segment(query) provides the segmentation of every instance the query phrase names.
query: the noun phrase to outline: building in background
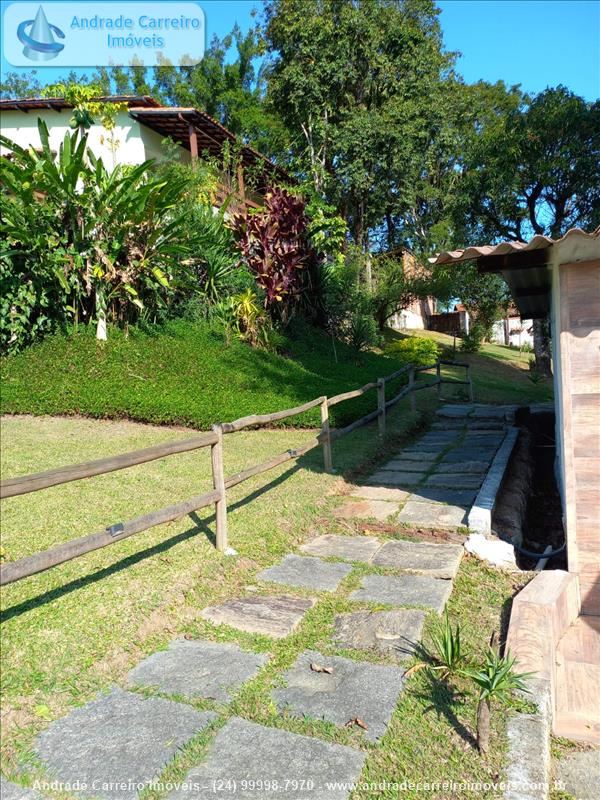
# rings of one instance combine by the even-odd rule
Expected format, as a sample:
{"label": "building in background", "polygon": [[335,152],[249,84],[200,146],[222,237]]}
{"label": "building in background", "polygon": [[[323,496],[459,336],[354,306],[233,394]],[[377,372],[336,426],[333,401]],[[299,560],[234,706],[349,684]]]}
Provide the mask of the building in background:
{"label": "building in background", "polygon": [[[248,145],[240,145],[234,134],[203,111],[188,107],[166,107],[150,96],[111,96],[99,98],[100,102],[119,104],[122,108],[116,116],[114,129],[108,131],[97,121],[87,129],[89,147],[109,170],[120,164],[138,165],[149,159],[177,158],[183,163],[190,163],[205,154],[222,166],[215,203],[219,206],[227,196],[234,193],[238,205],[259,207],[271,181],[290,183],[291,178],[285,171]],[[73,105],[60,98],[0,99],[1,129],[3,135],[22,147],[41,148],[37,119],[43,120],[48,128],[50,148],[57,152],[66,133],[71,131],[70,121]],[[228,149],[237,154],[234,167],[227,164],[234,159],[225,158]],[[166,138],[175,144],[175,148],[166,148],[163,143]],[[0,155],[7,155],[7,149],[0,146]]]}

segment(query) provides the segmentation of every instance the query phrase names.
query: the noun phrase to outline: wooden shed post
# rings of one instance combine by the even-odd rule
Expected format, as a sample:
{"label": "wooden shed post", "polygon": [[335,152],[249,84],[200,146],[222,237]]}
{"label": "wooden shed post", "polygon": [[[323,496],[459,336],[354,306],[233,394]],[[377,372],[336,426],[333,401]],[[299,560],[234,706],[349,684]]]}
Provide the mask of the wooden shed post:
{"label": "wooden shed post", "polygon": [[330,434],[329,415],[328,398],[324,397],[320,405],[321,415],[321,437],[323,453],[324,468],[326,472],[330,473],[333,471],[332,462],[332,454]]}
{"label": "wooden shed post", "polygon": [[216,528],[216,546],[218,550],[222,552],[226,550],[228,545],[227,522],[227,510],[226,493],[224,473],[223,450],[223,432],[220,424],[212,426],[212,429],[218,436],[217,442],[211,446],[211,455],[213,479],[213,488],[219,492],[219,497],[215,502]]}
{"label": "wooden shed post", "polygon": [[411,410],[416,413],[416,399],[414,394],[415,374],[415,370],[413,365],[410,365],[409,372],[408,381],[409,395],[410,393]]}
{"label": "wooden shed post", "polygon": [[385,436],[386,428],[386,408],[385,385],[385,380],[380,377],[377,381],[378,412],[378,432],[381,437]]}

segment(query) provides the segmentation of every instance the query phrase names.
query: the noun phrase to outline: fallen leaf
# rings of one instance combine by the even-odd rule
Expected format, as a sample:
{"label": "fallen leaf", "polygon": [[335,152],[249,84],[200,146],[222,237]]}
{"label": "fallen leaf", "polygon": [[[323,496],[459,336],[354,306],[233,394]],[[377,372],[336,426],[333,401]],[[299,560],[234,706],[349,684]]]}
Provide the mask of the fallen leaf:
{"label": "fallen leaf", "polygon": [[189,640],[193,639],[193,637],[191,633],[185,633],[184,635],[184,639]]}
{"label": "fallen leaf", "polygon": [[361,728],[366,731],[368,730],[368,725],[360,718],[356,717],[346,722],[346,727],[350,727],[355,725]]}
{"label": "fallen leaf", "polygon": [[319,665],[315,663],[311,663],[310,665],[310,669],[315,672],[320,673],[332,674],[333,670],[329,667]]}
{"label": "fallen leaf", "polygon": [[427,667],[427,664],[423,663],[418,663],[409,669],[405,672],[404,677],[407,678],[411,676],[413,674]]}

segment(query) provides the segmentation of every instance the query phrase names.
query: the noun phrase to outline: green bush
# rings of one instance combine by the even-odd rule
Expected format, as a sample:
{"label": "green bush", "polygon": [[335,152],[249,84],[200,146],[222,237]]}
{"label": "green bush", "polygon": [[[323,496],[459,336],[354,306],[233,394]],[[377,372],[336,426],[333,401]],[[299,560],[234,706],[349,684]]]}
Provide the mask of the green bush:
{"label": "green bush", "polygon": [[485,327],[481,323],[475,322],[470,327],[469,333],[463,334],[462,342],[460,347],[461,351],[468,353],[475,353],[479,351],[483,343],[485,335]]}
{"label": "green bush", "polygon": [[440,349],[437,343],[433,340],[416,336],[401,339],[390,343],[385,347],[385,354],[398,360],[403,364],[413,364],[419,366],[423,366],[434,363],[440,358]]}

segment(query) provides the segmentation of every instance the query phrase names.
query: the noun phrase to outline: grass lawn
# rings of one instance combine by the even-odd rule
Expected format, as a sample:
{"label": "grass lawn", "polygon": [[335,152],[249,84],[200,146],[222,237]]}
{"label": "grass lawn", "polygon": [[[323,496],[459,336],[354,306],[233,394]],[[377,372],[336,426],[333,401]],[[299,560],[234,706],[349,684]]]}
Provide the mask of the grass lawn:
{"label": "grass lawn", "polygon": [[[29,749],[35,735],[52,721],[114,684],[125,685],[126,673],[147,654],[165,646],[177,635],[236,641],[245,647],[270,654],[269,666],[225,707],[205,700],[193,704],[199,708],[215,708],[221,715],[216,727],[189,743],[163,776],[174,779],[203,758],[214,731],[233,713],[269,725],[360,747],[368,753],[363,779],[371,782],[417,780],[489,781],[502,774],[507,709],[499,706],[493,720],[492,755],[483,763],[473,746],[476,698],[466,682],[456,694],[419,673],[409,680],[385,737],[377,746],[365,742],[359,729],[340,729],[318,720],[296,720],[276,712],[268,692],[299,653],[308,647],[361,659],[369,656],[334,649],[328,638],[335,613],[349,609],[348,597],[364,568],[358,564],[334,595],[322,594],[296,633],[281,642],[212,626],[198,616],[203,607],[244,593],[248,585],[273,594],[282,590],[256,581],[256,573],[317,532],[362,532],[358,523],[336,523],[329,513],[340,502],[341,476],[369,470],[414,435],[436,403],[428,391],[417,395],[421,414],[413,415],[404,401],[389,416],[390,437],[382,448],[371,425],[334,444],[334,462],[339,476],[323,474],[319,452],[311,452],[292,467],[282,467],[230,490],[230,541],[240,555],[225,558],[213,548],[214,524],[211,515],[194,516],[144,533],[5,588],[2,595],[3,773],[15,780],[18,762],[26,761],[30,771],[19,779],[29,784],[39,772]],[[3,501],[3,557],[11,560],[208,489],[210,477],[207,452],[177,455],[165,460]],[[3,476],[11,476],[124,451],[188,435],[188,431],[119,421],[16,416],[3,419]],[[468,558],[463,561],[449,606],[451,617],[461,623],[467,648],[482,650],[492,630],[500,630],[505,623],[512,596],[529,577],[499,574]],[[226,473],[231,473],[308,439],[314,431],[281,429],[239,433],[225,438]],[[353,798],[372,798],[372,791],[358,789]],[[407,536],[407,530],[399,526],[385,535]],[[376,796],[394,798],[398,793],[383,791]],[[471,793],[455,790],[452,797],[468,797]],[[419,791],[406,791],[407,797],[423,796]]]}
{"label": "grass lawn", "polygon": [[[298,327],[285,341],[286,356],[254,350],[237,341],[226,347],[222,337],[204,325],[178,320],[150,332],[133,329],[128,337],[111,329],[108,343],[98,343],[88,331],[73,336],[55,335],[19,354],[2,360],[2,413],[25,414],[79,414],[100,418],[124,418],[162,424],[179,424],[207,430],[216,421],[229,421],[253,413],[265,413],[293,406],[325,394],[332,396],[393,372],[400,364],[377,351],[357,354],[314,328]],[[551,382],[533,383],[527,370],[529,356],[500,345],[487,345],[476,355],[457,354],[458,359],[471,362],[476,398],[480,402],[523,403],[543,401],[551,397]],[[332,424],[342,425],[375,408],[375,393],[333,407]],[[302,426],[318,424],[319,409],[292,420],[291,424]],[[452,348],[452,337],[419,330],[415,335],[435,337],[445,349]],[[464,370],[444,369],[444,375],[464,378]],[[446,386],[447,394],[457,393]],[[404,335],[390,332],[389,336]]]}

